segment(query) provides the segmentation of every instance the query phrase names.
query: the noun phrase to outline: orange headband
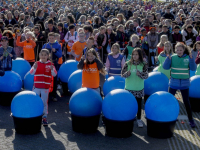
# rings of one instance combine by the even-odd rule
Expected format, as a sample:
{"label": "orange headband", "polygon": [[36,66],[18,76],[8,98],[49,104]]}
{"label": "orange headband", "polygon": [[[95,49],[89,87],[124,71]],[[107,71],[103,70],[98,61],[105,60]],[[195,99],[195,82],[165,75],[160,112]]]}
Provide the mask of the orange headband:
{"label": "orange headband", "polygon": [[150,29],[155,29],[156,31],[156,28],[155,27],[151,27],[148,29],[152,30]]}

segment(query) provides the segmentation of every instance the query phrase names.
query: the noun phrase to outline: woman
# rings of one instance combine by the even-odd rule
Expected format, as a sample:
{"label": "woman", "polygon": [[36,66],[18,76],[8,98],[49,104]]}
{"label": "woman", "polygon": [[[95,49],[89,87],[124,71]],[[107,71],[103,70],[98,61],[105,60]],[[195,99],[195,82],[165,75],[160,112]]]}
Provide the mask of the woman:
{"label": "woman", "polygon": [[6,20],[3,22],[5,22],[5,26],[8,26],[9,24],[13,25],[17,24],[17,22],[13,17],[12,13],[9,11],[6,16]]}

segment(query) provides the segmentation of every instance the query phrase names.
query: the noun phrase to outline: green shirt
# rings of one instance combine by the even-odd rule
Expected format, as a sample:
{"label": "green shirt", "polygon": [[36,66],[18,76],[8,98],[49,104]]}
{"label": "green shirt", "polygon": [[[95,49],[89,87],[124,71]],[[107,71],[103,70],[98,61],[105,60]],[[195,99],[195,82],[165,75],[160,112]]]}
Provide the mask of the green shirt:
{"label": "green shirt", "polygon": [[169,80],[170,76],[170,71],[172,70],[168,69],[170,70],[166,70],[163,68],[163,64],[166,58],[165,56],[159,55],[158,58],[159,61],[158,72],[160,72],[164,74],[168,77]]}

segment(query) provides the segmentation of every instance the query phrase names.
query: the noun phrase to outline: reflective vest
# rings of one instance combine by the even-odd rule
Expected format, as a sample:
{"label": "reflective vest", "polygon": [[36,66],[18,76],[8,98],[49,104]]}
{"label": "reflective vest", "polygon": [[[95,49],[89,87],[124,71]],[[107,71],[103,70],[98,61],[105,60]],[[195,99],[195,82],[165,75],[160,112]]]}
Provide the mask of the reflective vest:
{"label": "reflective vest", "polygon": [[85,64],[84,62],[84,65],[82,73],[82,87],[93,88],[99,88],[100,81],[99,72],[97,65],[97,63],[95,62],[92,64]]}
{"label": "reflective vest", "polygon": [[142,79],[138,76],[136,75],[137,71],[137,70],[141,72],[143,71],[143,67],[145,66],[141,63],[139,65],[135,65],[128,63],[128,72],[130,69],[131,75],[127,78],[125,80],[125,89],[130,90],[136,91],[140,91],[140,90],[144,89],[144,79]]}
{"label": "reflective vest", "polygon": [[38,61],[37,64],[38,62],[38,67],[35,73],[34,78],[34,84],[35,88],[38,88],[49,89],[49,88],[51,84],[52,79],[51,70],[51,62],[47,63],[42,63]]}
{"label": "reflective vest", "polygon": [[127,46],[128,51],[128,55],[126,61],[126,62],[130,60],[132,55],[132,51],[135,49],[131,46]]}
{"label": "reflective vest", "polygon": [[121,64],[123,57],[123,55],[119,54],[120,55],[116,58],[115,59],[112,55],[108,55],[108,58],[110,63],[109,76],[118,76],[116,75],[120,76],[121,74]]}
{"label": "reflective vest", "polygon": [[197,65],[197,71],[196,69],[195,75],[200,75],[200,64]]}
{"label": "reflective vest", "polygon": [[190,75],[189,77],[189,57],[188,55],[184,57],[180,57],[176,54],[174,55],[172,55],[171,60],[171,77],[177,79],[189,79]]}
{"label": "reflective vest", "polygon": [[170,68],[169,70],[165,70],[163,67],[163,63],[165,62],[166,57],[159,55],[158,57],[159,63],[158,72],[160,72],[164,74],[168,77],[169,80],[170,78]]}

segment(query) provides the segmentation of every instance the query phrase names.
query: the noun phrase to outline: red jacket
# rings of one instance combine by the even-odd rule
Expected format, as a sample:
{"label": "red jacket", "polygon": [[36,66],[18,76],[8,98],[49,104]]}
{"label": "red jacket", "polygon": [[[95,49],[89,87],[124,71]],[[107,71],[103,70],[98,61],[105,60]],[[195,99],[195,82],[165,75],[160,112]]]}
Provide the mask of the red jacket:
{"label": "red jacket", "polygon": [[52,71],[50,67],[51,67],[51,62],[49,61],[45,63],[39,61],[37,62],[38,66],[36,70],[34,69],[34,65],[30,72],[30,74],[35,74],[34,79],[34,84],[35,88],[49,89],[50,86],[52,81],[52,75],[55,76],[56,76],[57,73],[55,67]]}

